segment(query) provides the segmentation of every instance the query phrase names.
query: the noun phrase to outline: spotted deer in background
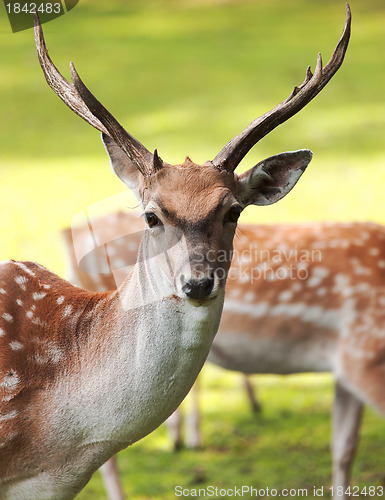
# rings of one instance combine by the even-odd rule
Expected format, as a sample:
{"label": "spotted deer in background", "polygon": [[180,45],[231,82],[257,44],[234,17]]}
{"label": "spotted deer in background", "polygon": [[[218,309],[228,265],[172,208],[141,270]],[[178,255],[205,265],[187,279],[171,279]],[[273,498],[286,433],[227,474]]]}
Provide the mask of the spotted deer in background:
{"label": "spotted deer in background", "polygon": [[[385,415],[385,398],[382,387],[385,364],[385,281],[385,227],[372,223],[314,223],[297,225],[240,225],[234,240],[234,253],[226,287],[226,296],[219,329],[207,359],[224,368],[246,374],[286,374],[312,372],[333,372],[336,383],[333,417],[332,453],[333,457],[333,483],[346,489],[349,484],[351,466],[358,441],[363,405],[368,403]],[[91,290],[114,289],[127,272],[127,266],[134,265],[143,223],[135,213],[116,213],[64,231],[69,279],[77,285],[87,287]],[[187,417],[194,425],[187,428],[187,438],[196,445],[199,437],[199,411],[194,393],[195,406]],[[115,465],[111,460],[102,471],[108,489],[120,484]],[[169,421],[178,447],[181,442],[181,418],[177,410]]]}
{"label": "spotted deer in background", "polygon": [[324,87],[342,64],[350,34],[350,10],[347,6],[346,22],[342,36],[329,62],[324,67],[319,55],[314,75],[308,68],[304,81],[287,99],[253,122],[221,150],[213,160],[198,166],[188,158],[181,164],[173,166],[163,161],[156,151],[152,153],[126,131],[86,87],[71,62],[72,84],[61,75],[49,57],[37,15],[35,19],[35,38],[40,63],[48,83],[68,107],[99,131],[115,172],[140,201],[147,227],[140,246],[136,265],[117,290],[95,293],[77,288],[36,263],[7,261],[0,265],[0,498],[5,499],[71,499],[85,486],[93,472],[117,452],[152,432],[177,408],[190,389],[207,357],[221,317],[226,279],[231,260],[233,239],[239,215],[250,204],[267,205],[278,201],[292,189],[310,162],[312,154],[309,150],[282,153],[262,161],[247,172],[237,175],[234,171],[247,152],[265,135],[299,111]]}

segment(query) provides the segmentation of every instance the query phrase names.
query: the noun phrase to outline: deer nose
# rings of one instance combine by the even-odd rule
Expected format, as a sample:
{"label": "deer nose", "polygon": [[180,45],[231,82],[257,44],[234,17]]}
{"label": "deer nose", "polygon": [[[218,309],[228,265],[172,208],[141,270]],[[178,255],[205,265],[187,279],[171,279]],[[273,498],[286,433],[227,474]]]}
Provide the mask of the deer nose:
{"label": "deer nose", "polygon": [[[213,289],[214,285],[214,277],[212,276],[210,277],[206,277],[198,280],[196,279],[191,279],[185,283],[182,287],[182,291],[191,299],[203,299],[208,297],[211,293]],[[182,275],[182,282],[184,281],[184,277]]]}

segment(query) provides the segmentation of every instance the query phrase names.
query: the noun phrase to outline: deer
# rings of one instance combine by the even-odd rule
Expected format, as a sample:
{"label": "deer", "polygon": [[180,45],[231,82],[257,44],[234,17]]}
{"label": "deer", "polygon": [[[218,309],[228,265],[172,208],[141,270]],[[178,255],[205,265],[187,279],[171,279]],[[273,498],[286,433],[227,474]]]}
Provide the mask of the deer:
{"label": "deer", "polygon": [[[226,296],[218,332],[213,341],[208,357],[209,361],[225,369],[242,373],[247,376],[253,374],[287,374],[311,372],[331,372],[335,379],[332,444],[334,488],[341,487],[346,491],[350,483],[351,469],[357,447],[364,404],[368,403],[385,415],[385,399],[381,386],[383,380],[385,353],[385,328],[381,321],[385,304],[385,226],[367,222],[341,223],[318,223],[308,224],[238,225],[239,237],[235,238],[232,262],[226,284]],[[128,268],[134,264],[143,223],[136,212],[118,212],[94,219],[84,218],[85,222],[63,230],[67,261],[67,272],[71,282],[92,290],[116,288]],[[188,415],[187,439],[195,446],[200,445],[198,390],[195,383],[192,409]],[[182,419],[177,410],[167,421],[177,449],[182,443]],[[120,483],[115,462],[111,458],[102,471],[107,490]],[[369,360],[363,380],[357,385],[355,374],[357,359]],[[111,500],[120,500],[125,497],[111,496]],[[246,385],[247,393],[252,396],[250,385]],[[109,228],[108,234],[102,231],[105,227]],[[378,365],[379,371],[376,378],[375,369]],[[251,398],[253,408],[257,403]]]}
{"label": "deer", "polygon": [[213,159],[197,166],[188,156],[182,164],[172,165],[162,160],[156,149],[152,153],[126,130],[89,90],[71,62],[71,83],[60,73],[49,56],[39,19],[35,13],[35,40],[39,62],[49,86],[72,111],[100,132],[113,171],[136,196],[141,206],[146,226],[134,268],[116,291],[92,292],[78,288],[35,262],[2,261],[0,268],[0,423],[0,497],[6,499],[72,499],[82,490],[94,472],[113,455],[152,432],[175,411],[192,386],[207,357],[220,320],[237,222],[242,211],[249,205],[268,205],[279,201],[294,187],[312,159],[312,151],[305,149],[281,153],[263,160],[239,176],[234,171],[248,151],[264,136],[298,112],[322,90],[343,63],[350,35],[351,15],[348,5],[343,33],[328,63],[324,66],[319,54],[314,75],[308,67],[305,79],[285,100],[253,122],[227,143]]}

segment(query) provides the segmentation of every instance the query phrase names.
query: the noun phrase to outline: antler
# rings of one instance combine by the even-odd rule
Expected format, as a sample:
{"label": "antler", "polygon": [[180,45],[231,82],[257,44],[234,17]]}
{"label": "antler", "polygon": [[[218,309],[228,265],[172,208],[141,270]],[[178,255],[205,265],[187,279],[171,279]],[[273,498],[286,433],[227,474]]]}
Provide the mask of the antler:
{"label": "antler", "polygon": [[347,48],[350,36],[351,24],[351,14],[349,5],[347,3],[345,23],[342,35],[328,63],[323,67],[320,52],[318,55],[314,76],[308,66],[305,79],[301,85],[295,88],[288,98],[279,104],[273,109],[255,120],[240,134],[233,138],[217,155],[211,163],[218,168],[229,172],[233,172],[240,162],[252,147],[261,139],[279,125],[283,123],[298,112],[312,100],[326,85],[342,64]]}
{"label": "antler", "polygon": [[154,155],[149,151],[136,139],[128,133],[112,115],[96,98],[88,89],[80,78],[72,62],[70,64],[71,77],[74,83],[71,83],[64,78],[53,63],[48,53],[38,15],[35,13],[34,23],[35,27],[35,40],[39,61],[47,82],[51,88],[63,101],[69,108],[91,125],[98,130],[112,138],[116,143],[126,154],[144,176],[148,176],[161,168],[163,164],[157,153]]}

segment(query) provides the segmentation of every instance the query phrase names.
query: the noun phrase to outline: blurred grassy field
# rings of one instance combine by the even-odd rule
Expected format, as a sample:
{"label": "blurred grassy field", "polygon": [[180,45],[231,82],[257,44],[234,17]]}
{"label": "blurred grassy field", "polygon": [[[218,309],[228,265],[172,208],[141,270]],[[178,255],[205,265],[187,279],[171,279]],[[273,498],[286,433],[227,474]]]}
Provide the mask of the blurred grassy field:
{"label": "blurred grassy field", "polygon": [[[323,498],[330,498],[331,474],[331,457],[329,448],[330,422],[333,383],[328,375],[260,376],[253,378],[263,409],[259,416],[252,413],[241,384],[241,377],[208,364],[202,373],[202,426],[204,445],[200,451],[184,450],[178,453],[172,453],[165,425],[140,442],[118,454],[118,462],[125,492],[128,498],[138,500],[169,500],[176,497],[173,491],[177,485],[189,489],[209,487],[228,488],[251,486],[255,488],[298,489],[304,488],[308,490],[308,498],[312,498],[313,487],[324,488]],[[365,412],[358,455],[354,463],[352,484],[362,488],[366,485],[378,486],[385,483],[384,462],[385,433],[383,419],[369,409]],[[97,472],[87,487],[79,496],[79,500],[104,499],[101,475]],[[187,399],[185,407],[192,403]]]}
{"label": "blurred grassy field", "polygon": [[[149,150],[157,147],[161,156],[170,163],[181,162],[187,154],[197,163],[213,158],[225,143],[255,118],[288,96],[294,86],[302,82],[308,63],[314,67],[318,50],[327,61],[342,31],[346,2],[338,0],[316,2],[309,0],[182,0],[83,0],[68,14],[44,26],[47,43],[55,63],[68,78],[68,62],[72,59],[85,82],[112,112]],[[9,258],[35,260],[63,275],[65,267],[59,229],[69,225],[73,216],[88,205],[124,189],[111,173],[97,132],[73,115],[47,86],[36,59],[32,29],[12,35],[4,11],[0,19],[1,66],[0,93],[0,260]],[[205,449],[201,453],[187,451],[178,456],[170,454],[163,428],[119,456],[127,492],[134,499],[173,499],[173,486],[248,484],[275,487],[327,486],[330,482],[329,419],[331,384],[329,377],[263,377],[258,384],[266,412],[257,419],[250,415],[236,376],[212,369],[205,373],[204,412]],[[352,0],[353,26],[351,43],[343,66],[323,92],[305,110],[265,138],[246,158],[240,168],[248,168],[264,157],[286,150],[308,148],[314,151],[314,160],[294,192],[274,207],[250,208],[242,219],[261,223],[321,220],[371,220],[384,223],[385,143],[385,5],[383,0]],[[379,484],[384,478],[385,427],[383,420],[370,412],[366,417],[362,442],[354,471],[354,484]],[[98,476],[79,498],[97,499],[105,498]]]}
{"label": "blurred grassy field", "polygon": [[[224,1],[119,1],[83,0],[69,14],[45,25],[47,43],[54,61],[67,77],[69,60],[73,60],[86,83],[123,124],[150,149],[157,147],[162,157],[170,162],[181,162],[188,153],[196,163],[213,158],[220,148],[253,119],[287,97],[294,85],[302,82],[308,63],[314,68],[317,52],[321,51],[326,62],[340,35],[345,13],[344,1],[275,0],[266,2],[252,0]],[[89,204],[122,190],[123,186],[110,174],[105,153],[97,132],[71,113],[47,86],[38,66],[31,29],[12,35],[4,14],[0,19],[1,66],[0,93],[0,212],[2,232],[0,258],[34,259],[63,274],[64,268],[59,229],[70,224],[73,215]],[[352,1],[353,35],[344,65],[323,92],[298,115],[271,133],[246,158],[240,168],[248,168],[264,157],[282,151],[308,147],[314,151],[314,159],[306,175],[293,193],[276,206],[249,209],[243,218],[260,222],[326,219],[384,221],[382,188],[385,178],[385,70],[383,61],[385,8],[382,0]]]}

